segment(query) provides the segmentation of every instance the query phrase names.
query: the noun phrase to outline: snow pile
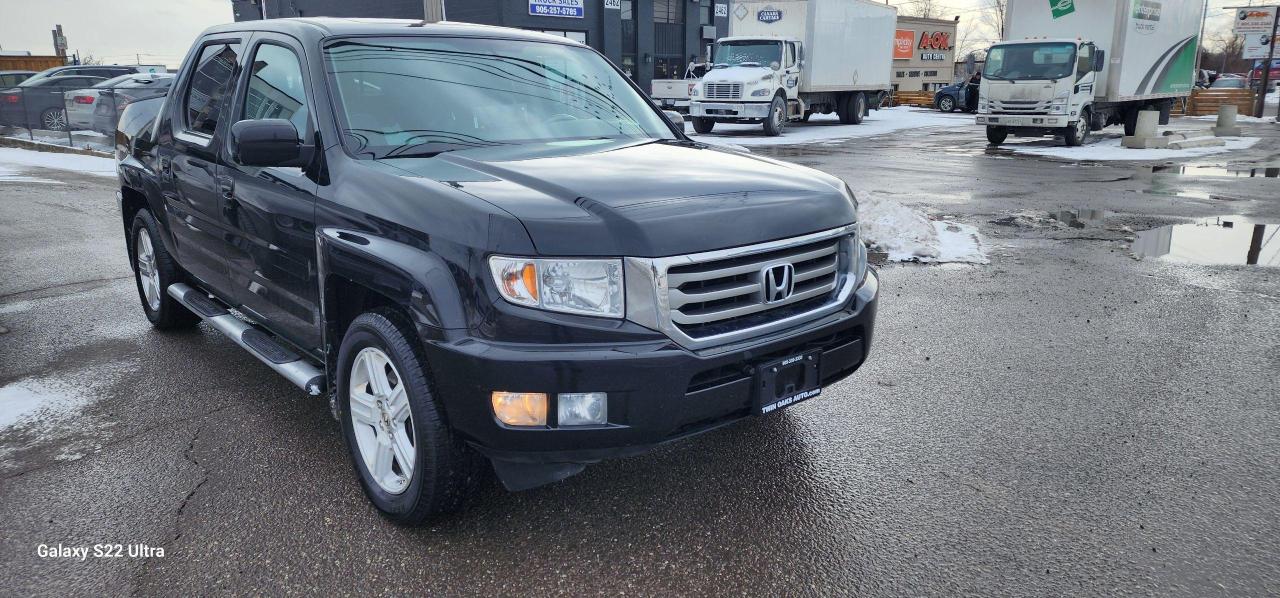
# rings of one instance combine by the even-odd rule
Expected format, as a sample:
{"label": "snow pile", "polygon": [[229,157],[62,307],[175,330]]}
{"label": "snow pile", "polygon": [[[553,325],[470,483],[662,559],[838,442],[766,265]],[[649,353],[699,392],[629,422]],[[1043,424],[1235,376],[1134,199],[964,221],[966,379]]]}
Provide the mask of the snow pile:
{"label": "snow pile", "polygon": [[1065,147],[1059,139],[1054,145],[1045,145],[1041,142],[1026,144],[1009,143],[1002,147],[1018,153],[1070,160],[1085,161],[1137,161],[1173,159],[1203,156],[1249,148],[1257,142],[1258,138],[1240,137],[1242,138],[1222,138],[1225,142],[1225,146],[1218,146],[1183,149],[1134,149],[1121,147],[1121,138],[1110,138],[1077,147]]}
{"label": "snow pile", "polygon": [[0,164],[0,183],[23,183],[46,184],[61,184],[60,182],[31,176],[24,174],[18,169]]}
{"label": "snow pile", "polygon": [[914,129],[936,127],[972,127],[973,116],[962,113],[947,114],[938,111],[900,106],[871,112],[861,125],[841,125],[837,115],[814,114],[807,123],[789,122],[779,137],[764,136],[762,124],[733,124],[717,123],[711,133],[703,135],[693,133],[691,121],[687,121],[686,130],[693,139],[710,144],[752,146],[833,143],[850,139],[882,135],[905,129]]}
{"label": "snow pile", "polygon": [[116,165],[114,159],[85,155],[35,151],[16,148],[0,148],[0,170],[19,171],[27,171],[33,168],[43,168],[65,170],[96,176],[116,177]]}
{"label": "snow pile", "polygon": [[982,248],[981,239],[975,227],[950,221],[934,221],[923,213],[892,200],[864,196],[859,202],[859,234],[872,250],[887,253],[890,261],[990,263]]}

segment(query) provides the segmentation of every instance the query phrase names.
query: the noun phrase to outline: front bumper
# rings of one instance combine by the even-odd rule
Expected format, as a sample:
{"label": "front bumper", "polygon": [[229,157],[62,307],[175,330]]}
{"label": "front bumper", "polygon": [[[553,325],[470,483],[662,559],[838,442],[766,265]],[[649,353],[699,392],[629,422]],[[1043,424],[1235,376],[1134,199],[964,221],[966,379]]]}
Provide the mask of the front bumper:
{"label": "front bumper", "polygon": [[690,101],[690,116],[721,118],[758,118],[762,119],[768,116],[770,106],[769,102],[712,102]]}
{"label": "front bumper", "polygon": [[[513,490],[537,486],[577,473],[587,463],[647,451],[657,445],[701,433],[749,416],[754,412],[753,367],[816,348],[822,351],[820,380],[824,387],[854,372],[865,359],[871,342],[878,295],[878,277],[871,269],[844,309],[817,320],[730,351],[710,355],[691,351],[666,341],[615,346],[516,345],[470,338],[461,341],[425,343],[435,382],[451,426],[475,448],[491,459],[505,484]],[[553,426],[515,429],[498,423],[493,414],[489,395],[494,391],[545,392],[552,398],[548,417],[554,418],[556,392],[608,392],[608,425],[557,429]]]}
{"label": "front bumper", "polygon": [[981,114],[976,117],[976,124],[981,125],[988,125],[1012,127],[1060,128],[1069,126],[1071,119],[1065,115],[1045,115],[1041,114],[1027,115],[995,114]]}

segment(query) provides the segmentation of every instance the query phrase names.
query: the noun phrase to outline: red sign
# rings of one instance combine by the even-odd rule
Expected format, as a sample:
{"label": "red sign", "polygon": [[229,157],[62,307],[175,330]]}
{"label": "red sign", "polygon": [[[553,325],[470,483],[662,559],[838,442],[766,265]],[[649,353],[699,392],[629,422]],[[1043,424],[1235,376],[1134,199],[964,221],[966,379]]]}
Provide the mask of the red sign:
{"label": "red sign", "polygon": [[918,48],[926,50],[947,50],[951,49],[950,33],[945,32],[922,32]]}
{"label": "red sign", "polygon": [[914,31],[898,29],[895,33],[893,59],[911,59],[913,54],[912,46],[914,42]]}

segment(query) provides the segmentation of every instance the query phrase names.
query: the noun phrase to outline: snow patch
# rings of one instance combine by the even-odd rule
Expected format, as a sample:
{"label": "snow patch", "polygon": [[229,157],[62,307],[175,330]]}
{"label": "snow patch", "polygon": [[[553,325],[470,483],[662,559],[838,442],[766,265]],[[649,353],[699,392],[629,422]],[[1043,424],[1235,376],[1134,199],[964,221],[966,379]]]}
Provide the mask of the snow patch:
{"label": "snow patch", "polygon": [[18,148],[0,148],[0,168],[18,171],[26,171],[32,168],[45,168],[71,171],[89,175],[114,178],[116,174],[116,163],[114,159],[86,155],[36,151]]}
{"label": "snow patch", "polygon": [[60,182],[22,174],[20,170],[0,164],[0,183],[6,182],[13,183],[59,184]]}
{"label": "snow patch", "polygon": [[952,262],[989,264],[982,246],[981,238],[976,228],[970,225],[944,220],[932,220],[923,212],[909,208],[896,201],[875,197],[868,197],[859,201],[859,234],[872,249],[887,253],[889,260],[937,263]]}
{"label": "snow patch", "polygon": [[712,133],[701,135],[693,133],[691,121],[687,121],[687,131],[692,139],[710,144],[721,145],[760,146],[823,143],[834,143],[850,139],[882,135],[905,129],[940,127],[972,127],[973,116],[962,113],[950,114],[932,110],[900,106],[871,112],[861,125],[841,125],[836,114],[824,115],[815,113],[807,123],[789,122],[779,137],[765,137],[762,124],[735,124],[717,123]]}
{"label": "snow patch", "polygon": [[50,380],[28,379],[13,382],[0,388],[0,430],[17,424],[62,417],[76,411],[88,402],[84,397],[76,394],[72,385]]}
{"label": "snow patch", "polygon": [[1183,149],[1133,149],[1121,147],[1121,138],[1111,138],[1077,147],[1068,147],[1060,145],[1049,146],[1034,144],[1007,144],[1002,147],[1018,153],[1070,160],[1087,161],[1136,161],[1173,159],[1203,156],[1250,148],[1260,139],[1249,137],[1221,138],[1226,142],[1224,146]]}

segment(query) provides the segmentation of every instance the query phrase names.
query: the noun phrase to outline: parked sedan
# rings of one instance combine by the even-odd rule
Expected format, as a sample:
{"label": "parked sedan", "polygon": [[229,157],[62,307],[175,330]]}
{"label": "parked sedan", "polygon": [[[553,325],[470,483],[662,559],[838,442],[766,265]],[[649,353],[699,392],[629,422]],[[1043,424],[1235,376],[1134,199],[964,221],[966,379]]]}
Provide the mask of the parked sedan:
{"label": "parked sedan", "polygon": [[12,88],[0,91],[0,124],[22,127],[60,131],[67,130],[64,93],[70,90],[93,86],[106,78],[79,75],[50,77],[33,77]]}
{"label": "parked sedan", "polygon": [[124,74],[100,82],[89,88],[85,88],[68,91],[64,93],[65,108],[68,124],[73,130],[87,129],[92,126],[95,104],[100,90],[118,85],[137,75],[138,74]]}
{"label": "parked sedan", "polygon": [[1247,89],[1248,85],[1247,80],[1243,78],[1231,77],[1219,77],[1210,86],[1211,89]]}
{"label": "parked sedan", "polygon": [[166,95],[173,83],[174,76],[167,74],[142,74],[127,77],[110,88],[98,90],[98,97],[95,102],[92,123],[93,130],[108,136],[114,135],[120,115],[128,105],[134,102]]}
{"label": "parked sedan", "polygon": [[36,74],[36,71],[20,70],[0,70],[0,88],[6,88],[15,86]]}

